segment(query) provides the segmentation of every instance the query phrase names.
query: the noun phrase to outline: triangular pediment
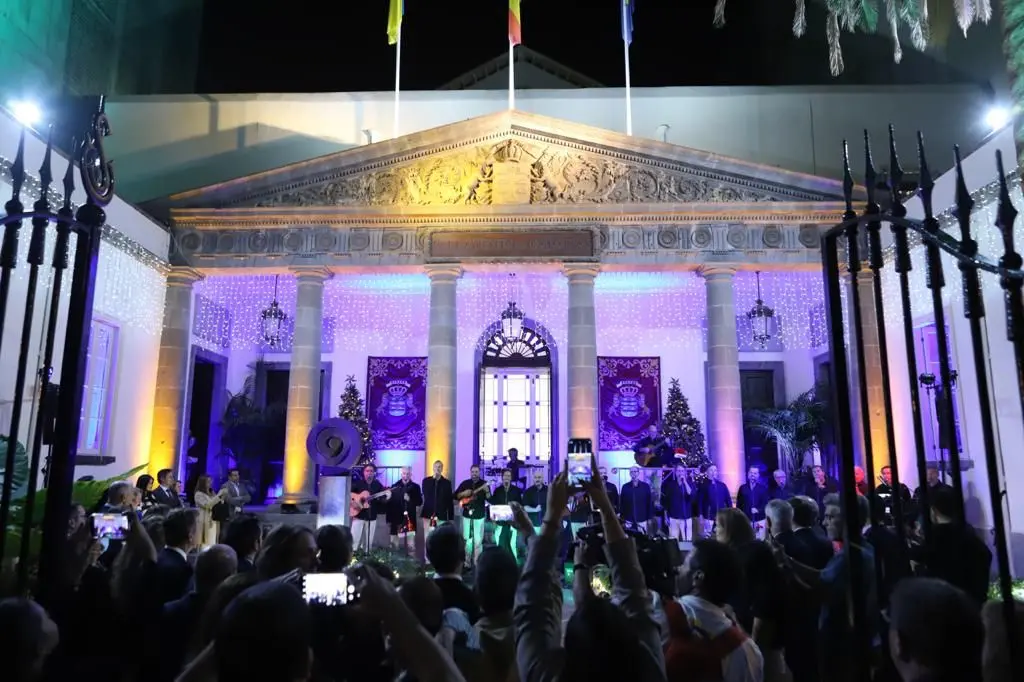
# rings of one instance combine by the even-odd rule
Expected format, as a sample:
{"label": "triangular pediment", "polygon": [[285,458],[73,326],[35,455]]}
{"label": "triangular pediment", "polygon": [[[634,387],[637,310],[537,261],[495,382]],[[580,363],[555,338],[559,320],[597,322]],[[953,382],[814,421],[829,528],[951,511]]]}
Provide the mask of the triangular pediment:
{"label": "triangular pediment", "polygon": [[280,209],[319,207],[398,207],[573,204],[627,205],[698,203],[811,202],[834,201],[842,197],[840,182],[776,169],[671,144],[644,139],[516,111],[507,111],[341,152],[170,197],[173,208],[247,208]]}

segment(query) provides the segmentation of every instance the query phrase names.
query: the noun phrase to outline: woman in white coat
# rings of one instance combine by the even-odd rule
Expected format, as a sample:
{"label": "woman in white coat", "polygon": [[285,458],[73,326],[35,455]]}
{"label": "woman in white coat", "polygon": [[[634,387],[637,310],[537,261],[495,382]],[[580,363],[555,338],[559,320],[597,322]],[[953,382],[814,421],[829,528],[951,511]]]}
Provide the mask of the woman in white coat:
{"label": "woman in white coat", "polygon": [[218,539],[219,524],[213,520],[212,510],[215,506],[223,501],[226,491],[215,493],[212,488],[212,478],[206,474],[202,474],[197,482],[194,497],[196,506],[199,511],[200,547],[205,548],[217,543]]}

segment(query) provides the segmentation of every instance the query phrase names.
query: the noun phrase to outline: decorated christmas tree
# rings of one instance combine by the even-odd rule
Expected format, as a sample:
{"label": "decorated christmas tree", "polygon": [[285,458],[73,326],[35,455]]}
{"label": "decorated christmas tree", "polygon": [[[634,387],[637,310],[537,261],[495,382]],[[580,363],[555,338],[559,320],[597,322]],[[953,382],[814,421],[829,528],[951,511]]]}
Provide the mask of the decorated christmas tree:
{"label": "decorated christmas tree", "polygon": [[362,442],[362,453],[357,463],[362,464],[374,462],[374,452],[371,433],[363,401],[354,376],[349,374],[346,378],[346,383],[338,410],[339,417],[352,423],[360,431]]}
{"label": "decorated christmas tree", "polygon": [[711,463],[705,451],[705,439],[700,420],[693,415],[686,399],[681,390],[679,380],[671,378],[666,409],[662,419],[661,428],[662,435],[671,439],[676,449],[684,451],[678,455],[686,467],[700,470],[699,477],[703,477],[703,472]]}

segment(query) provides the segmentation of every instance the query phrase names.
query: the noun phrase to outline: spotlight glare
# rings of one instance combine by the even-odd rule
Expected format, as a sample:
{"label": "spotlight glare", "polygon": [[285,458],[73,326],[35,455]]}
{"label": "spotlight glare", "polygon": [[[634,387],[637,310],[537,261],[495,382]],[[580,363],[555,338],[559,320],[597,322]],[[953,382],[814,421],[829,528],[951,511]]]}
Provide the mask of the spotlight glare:
{"label": "spotlight glare", "polygon": [[33,102],[25,100],[15,100],[8,105],[13,117],[23,125],[29,127],[33,127],[39,124],[42,118],[42,113],[39,107]]}
{"label": "spotlight glare", "polygon": [[992,108],[986,113],[985,120],[986,125],[994,132],[1000,130],[1010,124],[1012,120],[1011,112],[1007,107],[998,106]]}

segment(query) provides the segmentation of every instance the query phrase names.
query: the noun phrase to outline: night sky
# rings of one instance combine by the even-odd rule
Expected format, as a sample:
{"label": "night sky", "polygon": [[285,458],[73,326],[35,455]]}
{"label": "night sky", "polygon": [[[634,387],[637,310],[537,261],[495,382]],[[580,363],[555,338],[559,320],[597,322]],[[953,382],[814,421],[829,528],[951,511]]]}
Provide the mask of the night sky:
{"label": "night sky", "polygon": [[[634,40],[631,55],[634,87],[680,85],[777,85],[945,82],[968,80],[944,67],[936,74],[931,60],[910,50],[900,69],[891,64],[891,45],[885,36],[843,36],[848,71],[839,81],[829,77],[823,10],[817,3],[808,3],[808,35],[797,41],[791,33],[793,3],[758,0],[728,0],[725,28],[712,27],[714,0],[636,0]],[[272,4],[238,0],[206,0],[197,91],[209,93],[387,91],[394,87],[394,48],[386,43],[387,0],[295,0]],[[507,52],[507,0],[407,0],[403,30],[402,89],[435,89],[489,60]],[[607,86],[622,87],[624,76],[618,0],[522,0],[523,44]]]}

